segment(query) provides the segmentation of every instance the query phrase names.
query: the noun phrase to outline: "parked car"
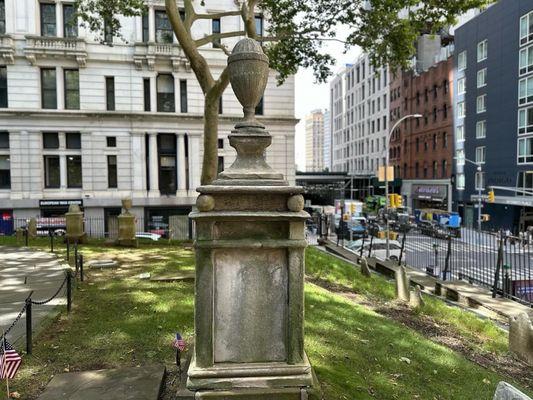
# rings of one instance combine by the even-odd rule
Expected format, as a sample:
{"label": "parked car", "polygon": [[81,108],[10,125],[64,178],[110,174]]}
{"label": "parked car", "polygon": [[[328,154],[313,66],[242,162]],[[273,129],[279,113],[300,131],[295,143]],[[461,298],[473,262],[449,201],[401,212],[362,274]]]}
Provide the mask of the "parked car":
{"label": "parked car", "polygon": [[[363,255],[368,256],[371,244],[373,246],[372,247],[370,253],[370,257],[375,257],[382,260],[386,260],[386,253],[387,245],[386,240],[382,239],[373,239],[371,243],[370,241],[366,241],[363,245]],[[401,253],[401,245],[398,241],[394,240],[389,240],[389,259],[392,260],[398,261],[400,257]],[[361,251],[361,244],[357,248],[354,244],[353,248],[348,249],[359,255]]]}

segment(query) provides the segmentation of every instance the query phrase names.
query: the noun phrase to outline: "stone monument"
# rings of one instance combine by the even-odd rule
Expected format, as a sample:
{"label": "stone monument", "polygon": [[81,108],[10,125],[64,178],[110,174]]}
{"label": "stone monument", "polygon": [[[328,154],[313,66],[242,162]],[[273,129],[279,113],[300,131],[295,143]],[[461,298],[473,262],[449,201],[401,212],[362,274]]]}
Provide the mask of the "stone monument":
{"label": "stone monument", "polygon": [[129,212],[132,206],[132,200],[128,198],[122,200],[122,213],[118,217],[118,238],[116,242],[117,244],[122,246],[137,247],[138,243],[136,237],[136,233],[135,216]]}
{"label": "stone monument", "polygon": [[65,213],[66,227],[66,239],[70,242],[82,242],[85,238],[84,226],[83,221],[83,213],[78,205],[70,205],[67,213]]}
{"label": "stone monument", "polygon": [[28,236],[32,238],[38,237],[37,236],[37,222],[36,218],[32,217],[29,221],[27,225]]}
{"label": "stone monument", "polygon": [[198,187],[197,211],[190,214],[196,223],[195,349],[188,372],[187,388],[195,392],[195,399],[213,399],[298,400],[306,398],[313,385],[312,369],[304,350],[304,253],[306,245],[304,234],[304,222],[308,215],[303,209],[304,203],[302,188],[289,186],[282,174],[277,173],[266,163],[265,152],[272,140],[270,135],[255,118],[254,111],[262,96],[267,83],[269,71],[268,59],[257,42],[249,38],[238,42],[228,60],[230,79],[234,91],[244,109],[244,119],[236,125],[229,137],[230,143],[237,151],[237,158],[231,166],[220,174],[214,184]]}

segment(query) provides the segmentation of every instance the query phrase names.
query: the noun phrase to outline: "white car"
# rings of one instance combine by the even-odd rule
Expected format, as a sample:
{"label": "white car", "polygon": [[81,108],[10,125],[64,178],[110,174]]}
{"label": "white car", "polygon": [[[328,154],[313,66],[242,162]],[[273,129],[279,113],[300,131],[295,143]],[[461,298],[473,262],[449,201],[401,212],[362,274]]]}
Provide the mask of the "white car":
{"label": "white car", "polygon": [[159,234],[147,232],[137,232],[136,234],[136,238],[143,239],[148,239],[154,241],[158,241],[161,237],[161,235]]}
{"label": "white car", "polygon": [[[372,239],[372,249],[370,255],[371,256],[385,261],[387,252],[386,248],[387,244],[385,239]],[[389,259],[397,261],[399,260],[401,253],[401,245],[398,241],[394,240],[389,240]],[[371,244],[369,239],[364,241],[363,250],[363,256],[368,257],[369,255],[370,244]],[[355,252],[354,253],[360,256],[361,252],[361,245],[355,247],[355,246],[348,250]]]}

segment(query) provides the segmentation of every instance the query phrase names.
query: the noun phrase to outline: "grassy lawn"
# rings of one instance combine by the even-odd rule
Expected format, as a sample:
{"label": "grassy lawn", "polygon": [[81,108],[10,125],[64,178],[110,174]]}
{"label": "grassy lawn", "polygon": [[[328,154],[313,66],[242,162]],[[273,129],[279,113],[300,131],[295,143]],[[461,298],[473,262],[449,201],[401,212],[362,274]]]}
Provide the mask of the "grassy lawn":
{"label": "grassy lawn", "polygon": [[[180,331],[188,341],[192,340],[194,288],[192,283],[155,283],[137,278],[140,273],[166,274],[194,268],[193,251],[176,244],[148,244],[137,250],[110,248],[98,243],[82,247],[85,258],[114,258],[121,262],[122,267],[116,270],[88,271],[88,278],[75,292],[73,312],[69,315],[63,313],[48,325],[34,341],[34,356],[24,358],[24,366],[12,384],[12,390],[18,391],[23,399],[34,399],[54,374],[70,371],[161,363],[172,365],[175,357],[170,343],[174,332]],[[497,383],[503,378],[467,360],[463,356],[424,338],[409,328],[340,296],[308,283],[306,287],[306,348],[321,385],[324,399],[491,399]],[[389,282],[374,277],[371,283],[362,279],[351,266],[343,275],[343,266],[333,258],[324,258],[311,248],[308,252],[308,273],[334,279],[367,297],[390,299],[394,291]]]}

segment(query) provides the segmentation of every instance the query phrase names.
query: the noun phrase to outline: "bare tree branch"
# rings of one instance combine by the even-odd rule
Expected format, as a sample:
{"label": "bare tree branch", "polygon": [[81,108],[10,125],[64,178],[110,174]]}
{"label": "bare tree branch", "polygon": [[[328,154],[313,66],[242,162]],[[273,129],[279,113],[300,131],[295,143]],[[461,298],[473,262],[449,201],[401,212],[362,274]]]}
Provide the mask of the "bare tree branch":
{"label": "bare tree branch", "polygon": [[195,19],[214,19],[226,17],[231,16],[241,16],[241,12],[242,11],[238,10],[236,11],[232,11],[215,13],[203,14],[195,14],[194,20]]}
{"label": "bare tree branch", "polygon": [[196,40],[195,43],[197,47],[200,47],[206,44],[211,43],[218,39],[228,38],[235,37],[243,36],[247,33],[244,31],[235,31],[233,32],[218,33],[214,34],[208,35],[201,39]]}

